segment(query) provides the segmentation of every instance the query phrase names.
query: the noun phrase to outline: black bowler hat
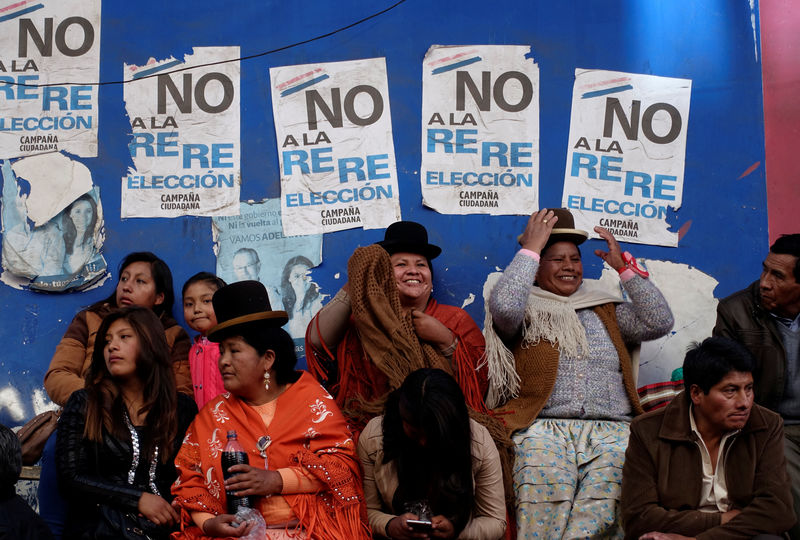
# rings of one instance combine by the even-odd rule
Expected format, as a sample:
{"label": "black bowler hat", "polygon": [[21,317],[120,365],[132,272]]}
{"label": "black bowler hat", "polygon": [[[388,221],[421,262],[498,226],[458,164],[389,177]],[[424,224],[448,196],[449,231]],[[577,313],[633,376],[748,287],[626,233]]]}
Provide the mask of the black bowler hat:
{"label": "black bowler hat", "polygon": [[428,236],[427,231],[424,226],[418,223],[410,221],[400,221],[392,224],[386,229],[384,240],[376,243],[385,249],[390,255],[400,252],[415,253],[423,256],[430,260],[438,256],[442,251],[440,247],[428,243]]}
{"label": "black bowler hat", "polygon": [[[579,245],[586,241],[588,237],[588,232],[583,230],[576,229],[572,213],[567,208],[552,208],[551,210],[558,219],[547,241],[545,248],[550,246],[558,242],[564,241]],[[522,234],[516,239],[521,240]]]}
{"label": "black bowler hat", "polygon": [[249,328],[278,327],[283,326],[288,320],[288,315],[286,311],[272,311],[267,291],[263,284],[257,281],[247,280],[230,284],[217,290],[212,297],[212,301],[218,324],[209,331],[207,337],[211,342],[219,342],[230,336],[237,335]]}

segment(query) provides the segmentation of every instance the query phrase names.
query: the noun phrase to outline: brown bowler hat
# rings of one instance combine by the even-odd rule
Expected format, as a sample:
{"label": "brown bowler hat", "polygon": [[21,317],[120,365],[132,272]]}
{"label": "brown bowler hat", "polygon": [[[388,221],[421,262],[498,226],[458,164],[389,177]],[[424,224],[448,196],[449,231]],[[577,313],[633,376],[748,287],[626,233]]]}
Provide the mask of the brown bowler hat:
{"label": "brown bowler hat", "polygon": [[[588,239],[588,232],[583,230],[576,229],[573,216],[569,210],[565,208],[553,208],[554,216],[558,218],[556,225],[552,230],[545,247],[548,247],[553,244],[558,242],[565,241],[570,242],[576,245],[580,245]],[[522,237],[521,233],[517,238],[519,242]]]}
{"label": "brown bowler hat", "polygon": [[263,284],[257,281],[247,280],[230,284],[217,290],[212,297],[212,301],[218,324],[209,331],[207,337],[211,342],[219,342],[228,337],[236,335],[246,329],[283,326],[288,320],[288,313],[282,310],[273,311],[270,304],[268,294]]}

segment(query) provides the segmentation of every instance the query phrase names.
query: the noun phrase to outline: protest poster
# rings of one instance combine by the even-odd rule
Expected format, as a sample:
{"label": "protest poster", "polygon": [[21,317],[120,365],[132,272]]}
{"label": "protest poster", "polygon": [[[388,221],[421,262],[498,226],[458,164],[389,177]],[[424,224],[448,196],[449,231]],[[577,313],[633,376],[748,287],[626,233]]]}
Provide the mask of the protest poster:
{"label": "protest poster", "polygon": [[106,274],[107,265],[101,254],[104,222],[98,187],[92,185],[91,175],[87,167],[59,153],[51,153],[21,159],[13,162],[4,159],[0,165],[2,176],[2,212],[3,232],[2,259],[3,269],[19,279],[3,280],[10,284],[51,292],[58,292],[88,287]]}
{"label": "protest poster", "polygon": [[216,63],[239,58],[239,46],[224,47],[197,47],[182,59],[169,58],[157,61],[153,59],[144,66],[124,65],[124,99],[132,130],[129,146],[133,166],[122,180],[121,218],[234,215],[238,212],[240,187],[240,66],[239,61]]}
{"label": "protest poster", "polygon": [[691,80],[599,70],[576,69],[562,204],[573,212],[576,228],[588,230],[593,238],[600,237],[592,230],[596,226],[607,228],[619,241],[677,247],[678,231],[670,231],[667,221],[670,209],[676,210],[681,206],[691,87]]}
{"label": "protest poster", "polygon": [[14,158],[54,151],[63,151],[82,157],[97,157],[98,107],[101,0],[0,0],[0,158]]}
{"label": "protest poster", "polygon": [[214,218],[212,222],[217,251],[217,274],[228,283],[244,280],[257,280],[264,284],[268,292],[272,310],[286,310],[290,320],[284,327],[295,341],[297,356],[304,356],[303,343],[307,326],[322,304],[323,296],[317,284],[311,281],[309,270],[319,265],[322,259],[322,234],[287,237],[283,231],[281,205],[279,199],[271,199],[260,203],[241,203],[240,214],[236,216]]}
{"label": "protest poster", "polygon": [[284,232],[288,236],[316,234],[360,227],[365,229],[384,228],[401,218],[385,59],[377,58],[342,62],[275,67],[270,69],[270,81],[281,176],[281,202]]}
{"label": "protest poster", "polygon": [[423,61],[422,156],[420,175],[423,203],[436,211],[446,214],[489,214],[493,215],[528,214],[538,209],[539,189],[539,76],[537,64],[529,56],[530,46],[447,46],[435,45],[429,49]]}

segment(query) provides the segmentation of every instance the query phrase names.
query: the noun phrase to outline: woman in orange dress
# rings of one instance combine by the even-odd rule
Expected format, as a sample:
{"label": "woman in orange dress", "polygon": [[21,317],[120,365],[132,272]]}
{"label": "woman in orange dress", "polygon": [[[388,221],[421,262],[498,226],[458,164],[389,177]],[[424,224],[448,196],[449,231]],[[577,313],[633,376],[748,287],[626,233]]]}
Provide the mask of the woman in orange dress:
{"label": "woman in orange dress", "polygon": [[[172,490],[181,513],[182,532],[173,534],[173,538],[195,539],[242,536],[249,533],[255,523],[241,520],[227,511],[227,496],[247,497],[266,523],[266,538],[303,538],[327,540],[369,538],[359,467],[354,444],[344,418],[330,395],[308,373],[294,371],[296,360],[292,338],[281,327],[288,319],[286,311],[272,311],[265,287],[257,281],[242,281],[220,288],[212,298],[219,325],[209,331],[208,338],[220,343],[219,366],[226,392],[208,402],[190,427],[175,462],[179,476]],[[234,465],[227,470],[234,475],[225,481],[221,461],[226,434],[233,429],[249,458],[249,465]]]}

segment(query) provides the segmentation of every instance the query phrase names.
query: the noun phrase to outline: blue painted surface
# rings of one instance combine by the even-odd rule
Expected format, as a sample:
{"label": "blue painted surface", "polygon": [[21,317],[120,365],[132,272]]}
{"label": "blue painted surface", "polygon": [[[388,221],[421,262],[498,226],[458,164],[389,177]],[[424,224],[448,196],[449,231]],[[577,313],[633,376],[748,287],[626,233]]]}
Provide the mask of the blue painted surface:
{"label": "blue painted surface", "polygon": [[[669,219],[676,229],[691,219],[691,228],[678,249],[636,245],[627,246],[636,256],[687,263],[715,277],[720,283],[715,294],[721,298],[756,278],[768,242],[764,165],[745,178],[737,179],[751,164],[764,161],[760,56],[748,1],[692,0],[681,2],[642,1],[435,1],[408,0],[386,14],[327,38],[241,63],[242,200],[279,197],[278,163],[268,84],[268,68],[274,66],[386,56],[403,218],[422,222],[428,227],[432,242],[444,246],[444,254],[435,261],[435,297],[441,302],[459,305],[472,292],[478,300],[466,309],[481,325],[483,318],[481,291],[485,275],[508,262],[517,248],[515,239],[526,223],[526,216],[444,216],[422,207],[419,180],[421,117],[421,61],[430,45],[527,44],[540,69],[541,203],[543,207],[560,205],[575,68],[602,69],[692,79],[683,207]],[[104,85],[100,93],[99,157],[83,160],[100,186],[106,222],[105,254],[115,277],[100,289],[84,293],[52,295],[21,291],[0,284],[0,339],[5,347],[0,359],[0,390],[10,381],[20,392],[26,418],[33,415],[32,393],[40,385],[55,347],[77,310],[110,294],[114,286],[118,261],[131,250],[149,249],[162,256],[172,267],[177,291],[190,274],[215,268],[209,218],[147,219],[119,220],[120,180],[131,162],[127,147],[130,129],[122,97],[122,85]],[[307,1],[303,3],[242,1],[224,5],[206,0],[169,2],[140,0],[134,8],[123,2],[104,2],[101,37],[101,80],[121,80],[123,63],[142,65],[150,58],[180,57],[194,46],[240,45],[245,57],[299,42],[349,24],[394,3],[386,0]],[[323,264],[312,272],[326,294],[334,294],[344,279],[348,256],[355,247],[382,239],[383,231],[354,229],[324,236]],[[600,243],[590,240],[584,250],[587,277],[597,277],[601,264],[591,253]],[[0,422],[15,425],[6,408],[0,408]]]}

